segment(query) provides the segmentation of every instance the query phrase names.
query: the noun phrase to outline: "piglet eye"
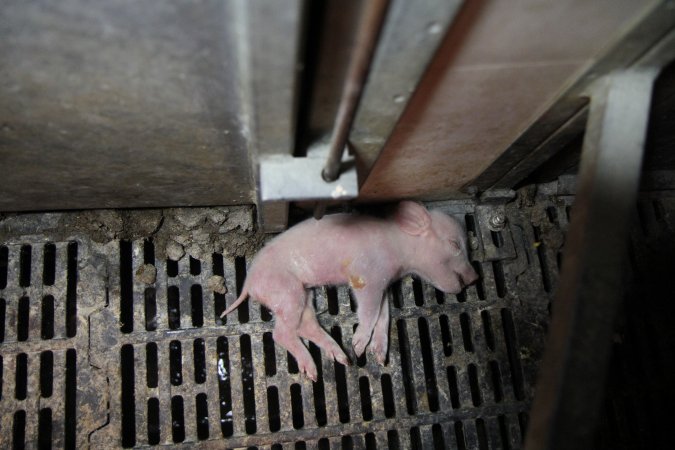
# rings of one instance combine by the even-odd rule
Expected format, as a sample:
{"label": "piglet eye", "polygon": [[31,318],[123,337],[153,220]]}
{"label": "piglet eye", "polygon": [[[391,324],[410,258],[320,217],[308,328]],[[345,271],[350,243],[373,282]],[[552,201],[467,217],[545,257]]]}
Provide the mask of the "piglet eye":
{"label": "piglet eye", "polygon": [[450,242],[450,246],[453,252],[454,252],[454,256],[459,256],[462,252],[462,250],[457,241],[451,240]]}

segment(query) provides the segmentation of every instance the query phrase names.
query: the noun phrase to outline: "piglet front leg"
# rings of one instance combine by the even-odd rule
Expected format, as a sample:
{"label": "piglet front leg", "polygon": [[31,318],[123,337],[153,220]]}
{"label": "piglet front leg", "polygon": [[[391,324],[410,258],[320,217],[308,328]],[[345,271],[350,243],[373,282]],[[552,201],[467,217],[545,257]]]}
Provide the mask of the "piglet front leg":
{"label": "piglet front leg", "polygon": [[374,284],[366,285],[359,289],[354,289],[354,295],[357,301],[357,314],[359,323],[352,340],[352,344],[356,355],[361,356],[364,352],[366,347],[370,341],[383,304],[383,293],[384,289],[379,285]]}
{"label": "piglet front leg", "polygon": [[387,355],[388,346],[389,324],[390,320],[389,309],[389,300],[385,297],[382,302],[379,315],[375,325],[371,339],[368,347],[369,351],[373,354],[376,360],[381,366],[385,366]]}

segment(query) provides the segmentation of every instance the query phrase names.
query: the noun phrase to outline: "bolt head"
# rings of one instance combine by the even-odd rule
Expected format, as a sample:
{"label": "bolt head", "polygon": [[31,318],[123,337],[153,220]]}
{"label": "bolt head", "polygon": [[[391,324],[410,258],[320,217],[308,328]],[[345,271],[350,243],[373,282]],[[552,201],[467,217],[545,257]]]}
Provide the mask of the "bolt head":
{"label": "bolt head", "polygon": [[493,227],[498,229],[503,228],[506,222],[506,217],[504,212],[502,211],[497,211],[491,216],[489,220],[489,224]]}

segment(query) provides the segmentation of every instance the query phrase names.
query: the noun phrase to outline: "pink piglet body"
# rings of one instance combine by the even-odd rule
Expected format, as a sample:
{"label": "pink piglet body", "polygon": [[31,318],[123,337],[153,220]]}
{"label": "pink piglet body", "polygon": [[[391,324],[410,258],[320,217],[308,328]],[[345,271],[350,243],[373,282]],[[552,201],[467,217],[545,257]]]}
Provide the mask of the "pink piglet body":
{"label": "pink piglet body", "polygon": [[392,220],[345,214],[329,215],[320,220],[309,219],[291,228],[268,243],[256,256],[251,265],[240,296],[222,315],[228,314],[249,296],[269,308],[275,314],[274,340],[295,356],[299,369],[314,381],[317,375],[315,364],[300,338],[305,338],[313,342],[341,364],[350,362],[342,350],[318,323],[312,303],[307,297],[307,288],[326,285],[350,285],[357,303],[358,327],[353,336],[352,343],[356,355],[361,356],[368,345],[379,363],[384,364],[387,355],[389,319],[388,304],[382,294],[393,281],[413,272],[444,292],[455,293],[479,278],[467,258],[465,231],[456,220],[439,211],[429,211],[418,203],[405,201],[399,204]]}

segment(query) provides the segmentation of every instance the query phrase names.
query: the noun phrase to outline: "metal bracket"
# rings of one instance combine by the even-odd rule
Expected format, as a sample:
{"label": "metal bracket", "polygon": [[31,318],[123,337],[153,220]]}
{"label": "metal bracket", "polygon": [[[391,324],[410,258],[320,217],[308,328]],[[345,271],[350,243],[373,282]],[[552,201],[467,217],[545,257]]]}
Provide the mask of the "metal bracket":
{"label": "metal bracket", "polygon": [[[296,73],[301,34],[296,32],[302,20],[301,10],[304,3],[285,0],[280,6],[275,2],[239,0],[240,4],[248,19],[245,30],[266,30],[266,32],[250,33],[249,53],[250,65],[247,69],[253,80],[248,90],[254,115],[252,122],[252,138],[258,148],[254,163],[258,192],[259,223],[264,231],[279,231],[286,226],[288,201],[317,201],[348,200],[358,196],[357,176],[352,157],[343,158],[340,178],[335,183],[326,183],[320,175],[328,152],[319,147],[306,158],[295,158],[290,155],[294,125],[292,116],[294,96],[298,96]],[[405,0],[388,0],[389,5],[376,45],[371,67],[353,123],[347,135],[359,160],[359,171],[363,182],[399,118],[441,41],[463,2],[459,0],[421,0],[413,4]],[[274,17],[275,29],[270,32],[267,18]],[[318,160],[314,157],[319,154],[324,155]],[[285,35],[288,39],[277,39]]]}
{"label": "metal bracket", "polygon": [[483,249],[482,258],[477,258],[483,261],[492,261],[508,259],[512,259],[517,256],[515,247],[506,212],[505,204],[499,205],[479,205],[475,207],[475,213],[477,228],[478,247]]}
{"label": "metal bracket", "polygon": [[331,182],[326,182],[321,175],[328,151],[328,146],[324,144],[309,150],[307,157],[293,157],[289,155],[264,155],[260,161],[260,186],[261,198],[262,202],[277,201],[323,200],[347,200],[355,198],[358,194],[358,185],[356,169],[354,158],[350,156],[343,157],[339,178]]}
{"label": "metal bracket", "polygon": [[514,199],[517,194],[511,189],[499,189],[491,190],[482,193],[474,210],[474,214],[476,225],[476,234],[469,233],[469,245],[471,246],[473,259],[484,262],[516,258],[517,254],[506,212],[505,204]]}

